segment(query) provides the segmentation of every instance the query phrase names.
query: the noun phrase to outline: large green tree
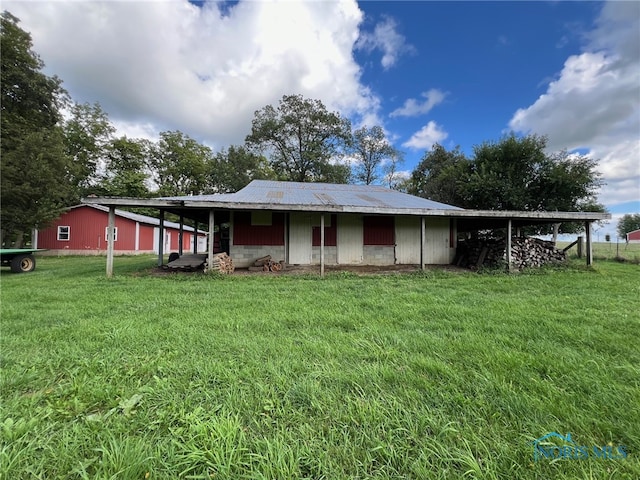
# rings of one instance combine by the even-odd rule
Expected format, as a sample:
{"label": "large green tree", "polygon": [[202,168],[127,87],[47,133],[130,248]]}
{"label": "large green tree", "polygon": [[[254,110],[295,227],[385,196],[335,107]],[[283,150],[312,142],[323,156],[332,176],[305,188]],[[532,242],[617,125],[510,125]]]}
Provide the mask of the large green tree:
{"label": "large green tree", "polygon": [[238,191],[244,187],[254,179],[276,179],[275,174],[271,168],[266,158],[249,150],[242,146],[236,146],[232,145],[228,149],[224,149],[216,154],[212,159],[209,165],[209,171],[208,190],[213,193],[230,193]]}
{"label": "large green tree", "polygon": [[[510,135],[496,142],[487,142],[474,147],[474,156],[467,160],[458,148],[451,152],[438,145],[426,155],[413,173],[409,189],[411,193],[465,208],[495,210],[540,211],[604,211],[604,207],[597,202],[597,192],[602,183],[600,175],[596,170],[597,161],[585,155],[571,154],[565,151],[552,154],[546,153],[547,137],[532,135],[521,137]],[[582,224],[564,223],[560,231],[564,233],[571,233],[583,228]]]}
{"label": "large green tree", "polygon": [[64,146],[64,137],[58,124],[61,118],[60,109],[66,100],[66,94],[58,77],[49,77],[43,73],[44,63],[32,49],[31,35],[18,26],[19,20],[7,11],[1,14],[0,47],[0,82],[1,97],[0,102],[1,172],[0,243],[21,246],[25,235],[33,228],[43,226],[58,216],[67,204],[70,192],[68,174],[71,167]]}
{"label": "large green tree", "polygon": [[99,190],[103,195],[130,197],[147,197],[151,195],[148,183],[150,176],[149,165],[149,157],[151,149],[151,142],[140,139],[130,139],[125,136],[112,140],[106,149],[105,164],[105,170],[100,181]]}
{"label": "large green tree", "polygon": [[201,144],[187,135],[179,131],[168,131],[160,133],[160,140],[151,147],[150,162],[152,178],[158,187],[157,193],[161,196],[175,196],[195,194],[200,194],[206,191],[208,167],[211,161],[212,153],[210,148]]}
{"label": "large green tree", "polygon": [[600,174],[596,171],[597,161],[584,155],[569,154],[565,151],[553,154],[546,154],[547,138],[543,136],[531,135],[520,137],[511,135],[496,142],[486,142],[474,148],[471,174],[464,184],[464,189],[467,205],[476,208],[533,211],[547,210],[574,211],[581,211],[587,206],[593,210],[598,188],[602,185]]}
{"label": "large green tree", "polygon": [[112,146],[112,138],[115,128],[110,122],[107,115],[98,103],[92,104],[80,104],[74,103],[70,108],[69,114],[62,126],[64,133],[67,154],[72,160],[68,174],[70,183],[75,187],[75,202],[95,187],[99,179],[100,169],[105,165],[101,165]]}
{"label": "large green tree", "polygon": [[442,146],[436,143],[431,150],[426,152],[421,160],[412,173],[407,187],[408,193],[451,205],[462,206],[467,203],[463,192],[464,184],[469,175],[471,166],[470,162],[457,146],[453,151],[448,151]]}
{"label": "large green tree", "polygon": [[353,132],[351,143],[351,154],[355,161],[353,169],[353,174],[356,181],[368,185],[372,184],[381,179],[385,173],[384,168],[385,164],[392,164],[394,168],[398,161],[401,157],[401,153],[388,141],[384,132],[380,126],[375,126],[371,127],[363,126]]}
{"label": "large green tree", "polygon": [[273,169],[278,177],[283,180],[306,182],[318,181],[348,183],[351,169],[342,160],[351,138],[350,122],[335,112],[330,112],[320,100],[305,99],[300,95],[284,95],[277,108],[269,105],[256,112],[253,120],[251,133],[245,139],[247,146],[257,151],[266,153]]}
{"label": "large green tree", "polygon": [[617,233],[619,238],[627,239],[626,238],[627,233],[637,230],[640,230],[640,214],[625,214],[619,219],[617,226]]}

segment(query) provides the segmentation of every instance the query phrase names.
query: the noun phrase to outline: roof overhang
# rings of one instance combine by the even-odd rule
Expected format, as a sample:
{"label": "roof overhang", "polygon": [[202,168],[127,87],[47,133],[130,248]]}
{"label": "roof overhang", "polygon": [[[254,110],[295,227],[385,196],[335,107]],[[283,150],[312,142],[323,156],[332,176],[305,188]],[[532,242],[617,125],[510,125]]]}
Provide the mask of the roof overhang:
{"label": "roof overhang", "polygon": [[378,206],[355,206],[330,204],[318,205],[239,202],[203,200],[190,200],[187,196],[180,200],[174,199],[149,199],[118,197],[89,197],[81,199],[83,203],[119,207],[141,207],[161,209],[172,213],[181,214],[188,218],[196,219],[202,217],[203,212],[211,209],[227,211],[238,210],[264,210],[290,212],[343,213],[375,215],[398,215],[428,217],[442,217],[458,219],[458,226],[469,230],[502,228],[511,219],[513,227],[554,223],[601,221],[612,218],[609,213],[592,212],[518,211],[447,209],[401,208]]}

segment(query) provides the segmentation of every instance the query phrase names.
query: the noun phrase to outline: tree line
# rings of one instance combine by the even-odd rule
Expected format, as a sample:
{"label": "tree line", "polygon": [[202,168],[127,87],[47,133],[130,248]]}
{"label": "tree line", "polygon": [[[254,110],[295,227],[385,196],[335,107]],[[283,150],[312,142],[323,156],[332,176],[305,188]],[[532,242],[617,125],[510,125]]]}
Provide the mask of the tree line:
{"label": "tree line", "polygon": [[597,203],[596,192],[602,183],[594,159],[565,152],[546,154],[546,137],[510,135],[496,142],[487,142],[475,147],[470,159],[457,148],[450,150],[436,144],[425,155],[407,179],[398,174],[404,155],[391,144],[380,126],[366,126],[353,130],[350,122],[337,112],[330,112],[320,100],[307,99],[300,95],[284,95],[277,106],[268,105],[256,111],[243,145],[232,145],[217,152],[180,131],[165,131],[154,141],[117,136],[116,130],[99,104],[77,104],[63,88],[61,79],[43,74],[44,64],[33,48],[30,34],[21,29],[17,18],[5,11],[1,17],[1,134],[2,174],[0,215],[3,244],[19,245],[34,227],[41,228],[54,219],[67,207],[76,204],[86,195],[147,197],[236,192],[254,179],[271,179],[307,182],[382,184],[416,195],[465,208],[523,210],[603,211],[603,206]]}

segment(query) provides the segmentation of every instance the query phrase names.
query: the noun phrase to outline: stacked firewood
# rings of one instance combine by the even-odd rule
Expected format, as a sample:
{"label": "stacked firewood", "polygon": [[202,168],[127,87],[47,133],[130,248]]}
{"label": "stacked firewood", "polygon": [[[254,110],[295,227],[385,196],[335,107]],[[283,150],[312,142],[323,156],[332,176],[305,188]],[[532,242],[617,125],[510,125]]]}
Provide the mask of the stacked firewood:
{"label": "stacked firewood", "polygon": [[[561,250],[556,248],[553,242],[543,240],[531,237],[513,237],[511,248],[511,264],[513,268],[520,269],[538,267],[546,265],[566,262],[566,254]],[[457,259],[455,264],[474,269],[483,267],[494,267],[507,262],[506,253],[506,242],[504,238],[489,238],[483,239],[467,240],[459,243]]]}
{"label": "stacked firewood", "polygon": [[277,262],[272,260],[271,254],[260,258],[259,258],[254,262],[253,266],[249,267],[249,271],[254,271],[277,272],[284,268],[284,261]]}
{"label": "stacked firewood", "polygon": [[218,272],[224,274],[229,274],[233,273],[235,269],[232,258],[225,252],[224,252],[213,255],[212,263],[210,267],[206,261],[205,264],[205,272],[209,272],[211,271]]}

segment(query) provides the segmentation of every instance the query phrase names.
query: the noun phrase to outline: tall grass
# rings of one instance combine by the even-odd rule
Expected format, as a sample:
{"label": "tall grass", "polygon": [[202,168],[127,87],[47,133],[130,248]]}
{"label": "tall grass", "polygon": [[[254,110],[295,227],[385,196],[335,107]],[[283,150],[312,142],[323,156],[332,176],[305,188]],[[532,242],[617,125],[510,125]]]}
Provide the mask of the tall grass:
{"label": "tall grass", "polygon": [[[70,478],[365,479],[640,478],[640,290],[637,264],[598,261],[593,269],[577,263],[565,269],[510,275],[457,274],[437,271],[398,275],[260,276],[150,275],[153,257],[117,257],[114,279],[104,278],[104,258],[40,258],[36,272],[17,275],[2,271],[0,470],[3,478]],[[580,446],[624,446],[629,455],[625,459],[534,460],[532,441],[551,431],[570,433]]]}

